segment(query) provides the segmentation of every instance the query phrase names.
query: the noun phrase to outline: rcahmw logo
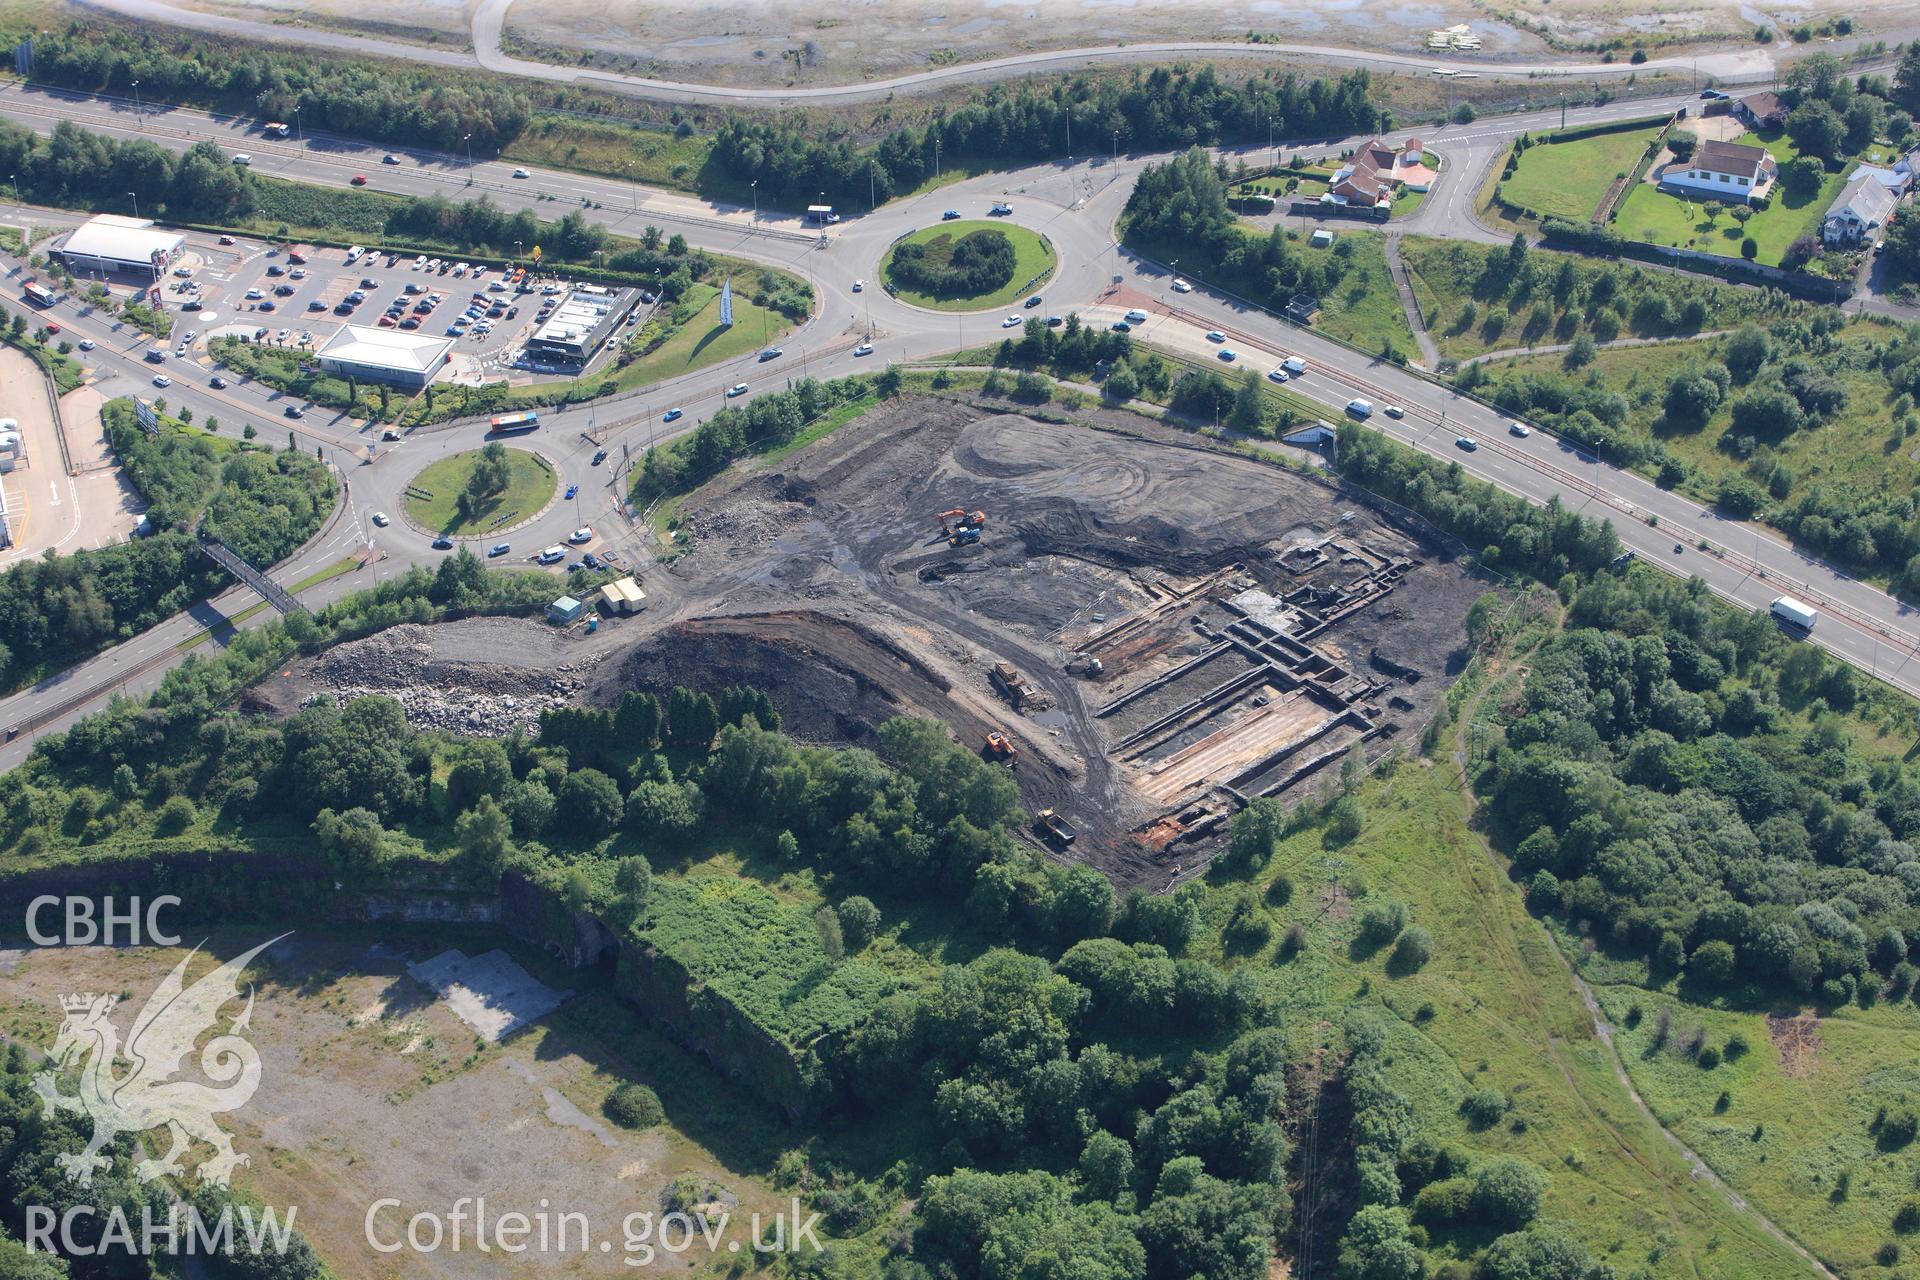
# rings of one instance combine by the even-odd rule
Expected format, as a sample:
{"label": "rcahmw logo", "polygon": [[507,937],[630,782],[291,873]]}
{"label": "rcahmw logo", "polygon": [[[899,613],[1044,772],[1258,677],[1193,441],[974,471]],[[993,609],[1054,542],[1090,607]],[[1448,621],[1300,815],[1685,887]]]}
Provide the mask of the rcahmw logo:
{"label": "rcahmw logo", "polygon": [[152,1203],[142,1204],[137,1227],[123,1206],[108,1208],[97,1238],[79,1224],[101,1215],[94,1206],[77,1205],[58,1215],[49,1206],[33,1205],[26,1208],[24,1240],[29,1252],[55,1253],[67,1257],[138,1253],[149,1258],[161,1253],[176,1255],[231,1256],[235,1253],[286,1255],[292,1245],[297,1207],[289,1206],[283,1222],[275,1209],[229,1204],[210,1220],[193,1206],[171,1205],[161,1215]]}
{"label": "rcahmw logo", "polygon": [[[201,1073],[220,1088],[177,1077],[203,1035],[215,1029],[222,1007],[240,997],[239,980],[250,962],[278,937],[235,957],[188,987],[184,976],[197,949],[179,962],[143,1006],[124,1045],[109,1015],[118,1001],[114,996],[84,992],[61,997],[64,1018],[50,1056],[53,1068],[37,1073],[32,1083],[48,1119],[65,1110],[92,1119],[93,1135],[82,1152],[61,1152],[56,1163],[75,1183],[90,1187],[94,1173],[112,1163],[102,1152],[119,1135],[166,1128],[169,1144],[163,1156],[139,1161],[133,1170],[141,1182],[183,1173],[181,1158],[194,1140],[214,1148],[196,1169],[202,1183],[226,1186],[234,1169],[250,1161],[236,1150],[214,1116],[243,1106],[257,1089],[262,1067],[258,1053],[243,1034],[250,1028],[254,994],[224,1032],[209,1039],[196,1055]],[[59,1092],[59,1073],[78,1069],[78,1093]],[[123,1074],[114,1073],[119,1061],[131,1064]]]}

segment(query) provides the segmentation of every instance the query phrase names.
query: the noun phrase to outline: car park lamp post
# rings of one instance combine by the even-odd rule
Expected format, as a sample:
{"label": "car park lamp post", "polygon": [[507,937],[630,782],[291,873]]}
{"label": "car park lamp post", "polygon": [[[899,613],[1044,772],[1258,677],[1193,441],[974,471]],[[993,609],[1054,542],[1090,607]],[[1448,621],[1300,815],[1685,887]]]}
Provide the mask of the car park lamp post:
{"label": "car park lamp post", "polygon": [[127,192],[133,205],[134,217],[138,220],[138,211],[137,194],[131,190]]}

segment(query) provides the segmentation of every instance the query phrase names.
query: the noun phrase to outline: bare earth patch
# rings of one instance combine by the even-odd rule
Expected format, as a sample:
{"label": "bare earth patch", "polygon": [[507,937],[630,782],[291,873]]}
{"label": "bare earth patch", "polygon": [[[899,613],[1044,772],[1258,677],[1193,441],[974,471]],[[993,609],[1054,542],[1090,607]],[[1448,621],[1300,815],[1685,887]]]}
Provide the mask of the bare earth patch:
{"label": "bare earth patch", "polygon": [[1821,1041],[1818,1031],[1819,1019],[1813,1015],[1803,1014],[1789,1017],[1770,1013],[1766,1020],[1769,1036],[1781,1059],[1783,1073],[1789,1077],[1800,1078],[1810,1076],[1818,1069]]}

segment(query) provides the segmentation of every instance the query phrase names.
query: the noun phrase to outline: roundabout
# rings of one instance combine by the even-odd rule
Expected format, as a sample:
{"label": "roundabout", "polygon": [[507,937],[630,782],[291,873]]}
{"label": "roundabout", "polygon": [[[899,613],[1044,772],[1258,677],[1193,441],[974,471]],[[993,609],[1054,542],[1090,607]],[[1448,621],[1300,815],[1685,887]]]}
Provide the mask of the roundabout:
{"label": "roundabout", "polygon": [[1021,299],[1053,278],[1060,262],[1051,241],[1045,235],[1009,220],[949,220],[912,232],[892,244],[880,263],[879,274],[898,301],[923,309],[950,312],[996,310]]}
{"label": "roundabout", "polygon": [[434,461],[419,471],[405,487],[403,508],[407,521],[424,530],[449,537],[477,538],[513,528],[545,509],[557,493],[560,480],[552,464],[540,454],[492,442],[480,448],[467,450]]}

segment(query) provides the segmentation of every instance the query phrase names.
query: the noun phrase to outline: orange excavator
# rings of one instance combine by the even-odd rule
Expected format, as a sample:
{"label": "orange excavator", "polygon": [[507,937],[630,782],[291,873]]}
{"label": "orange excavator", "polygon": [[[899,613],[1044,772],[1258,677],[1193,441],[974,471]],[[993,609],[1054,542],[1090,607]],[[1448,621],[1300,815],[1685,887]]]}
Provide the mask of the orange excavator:
{"label": "orange excavator", "polygon": [[1005,733],[995,730],[987,734],[984,754],[991,760],[1012,766],[1017,760],[1019,753]]}
{"label": "orange excavator", "polygon": [[936,518],[947,541],[953,546],[968,545],[979,542],[987,520],[986,512],[979,510],[969,512],[961,508],[955,508],[937,514]]}

